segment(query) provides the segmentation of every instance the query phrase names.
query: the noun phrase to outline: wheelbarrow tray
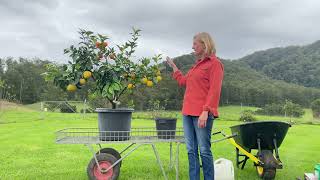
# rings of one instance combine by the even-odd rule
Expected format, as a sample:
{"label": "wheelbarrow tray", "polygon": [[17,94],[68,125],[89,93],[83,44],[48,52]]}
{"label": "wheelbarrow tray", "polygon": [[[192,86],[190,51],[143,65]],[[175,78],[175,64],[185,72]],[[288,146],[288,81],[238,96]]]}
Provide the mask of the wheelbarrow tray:
{"label": "wheelbarrow tray", "polygon": [[236,134],[238,135],[234,137],[234,140],[244,148],[249,150],[254,149],[258,149],[258,146],[257,139],[261,139],[260,140],[261,149],[271,150],[275,149],[273,139],[275,139],[277,143],[277,145],[279,148],[284,138],[285,137],[289,127],[291,127],[292,126],[288,123],[279,121],[260,121],[258,122],[251,122],[233,126],[229,128],[231,128],[232,134]]}

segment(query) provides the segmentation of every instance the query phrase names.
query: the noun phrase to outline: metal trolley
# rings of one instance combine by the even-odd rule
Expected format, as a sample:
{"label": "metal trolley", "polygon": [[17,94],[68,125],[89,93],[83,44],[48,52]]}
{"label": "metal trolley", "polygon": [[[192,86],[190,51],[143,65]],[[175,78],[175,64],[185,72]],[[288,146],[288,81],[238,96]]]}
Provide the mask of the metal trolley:
{"label": "metal trolley", "polygon": [[[84,144],[89,148],[93,155],[93,157],[89,163],[87,169],[87,174],[90,179],[117,179],[120,172],[121,162],[133,152],[143,145],[151,145],[160,168],[165,179],[168,179],[163,167],[158,151],[154,143],[165,142],[170,143],[170,162],[169,166],[171,170],[175,166],[176,175],[176,179],[178,179],[179,169],[179,145],[184,142],[184,135],[183,128],[178,128],[175,130],[157,130],[154,128],[148,128],[144,127],[142,128],[132,128],[131,131],[100,131],[96,128],[68,128],[56,132],[56,143],[61,144]],[[120,152],[112,148],[102,148],[101,144],[116,144],[114,143],[130,144]],[[176,143],[176,148],[175,157],[173,160],[173,143]],[[95,152],[93,146],[98,144],[99,148],[98,152]]]}
{"label": "metal trolley", "polygon": [[[129,156],[131,153],[143,145],[151,145],[163,175],[165,179],[168,179],[156,148],[155,143],[162,142],[170,143],[170,160],[169,164],[170,170],[174,165],[176,172],[176,179],[179,179],[179,145],[184,142],[184,133],[182,127],[175,130],[157,130],[154,128],[132,128],[131,131],[100,131],[94,128],[68,128],[56,132],[56,142],[59,144],[85,144],[91,151],[93,156],[87,168],[87,172],[90,179],[116,179],[119,175],[122,160]],[[215,132],[211,135],[223,134],[223,139],[211,140],[213,144],[228,139],[230,144],[236,147],[236,158],[237,168],[240,164],[242,170],[248,159],[253,161],[260,179],[275,179],[276,169],[282,169],[282,163],[280,159],[278,150],[288,130],[291,125],[287,123],[278,121],[264,121],[260,122],[246,123],[230,127],[233,135],[228,135],[222,131]],[[130,144],[123,150],[119,152],[112,148],[102,148],[101,144],[111,144],[114,143],[123,143]],[[177,143],[175,159],[173,160],[172,144]],[[99,150],[97,153],[92,149],[95,144],[99,146]],[[251,153],[252,148],[258,150],[257,156]],[[241,161],[240,157],[245,157]]]}

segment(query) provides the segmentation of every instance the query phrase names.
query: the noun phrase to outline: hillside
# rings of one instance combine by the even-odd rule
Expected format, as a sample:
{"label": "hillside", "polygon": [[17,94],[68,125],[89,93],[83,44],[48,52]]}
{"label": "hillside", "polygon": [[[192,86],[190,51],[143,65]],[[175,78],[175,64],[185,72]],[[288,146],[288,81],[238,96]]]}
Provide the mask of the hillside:
{"label": "hillside", "polygon": [[281,48],[274,48],[262,51],[259,51],[252,54],[239,59],[242,62],[246,63],[252,68],[264,74],[273,79],[282,80],[287,82],[301,85],[307,87],[320,87],[320,41],[316,41],[315,43],[309,45],[303,46],[292,46]]}
{"label": "hillside", "polygon": [[[304,106],[308,106],[311,101],[319,97],[320,97],[320,90],[315,88],[308,88],[300,85],[289,83],[279,80],[275,80],[256,70],[252,68],[242,61],[238,61],[222,60],[225,68],[224,80],[223,85],[221,101],[222,104],[239,104],[241,103],[251,105],[262,106],[271,102],[278,103],[285,101],[285,99],[289,99]],[[175,58],[176,65],[185,72],[191,67],[194,62],[194,57],[191,55],[185,55]]]}

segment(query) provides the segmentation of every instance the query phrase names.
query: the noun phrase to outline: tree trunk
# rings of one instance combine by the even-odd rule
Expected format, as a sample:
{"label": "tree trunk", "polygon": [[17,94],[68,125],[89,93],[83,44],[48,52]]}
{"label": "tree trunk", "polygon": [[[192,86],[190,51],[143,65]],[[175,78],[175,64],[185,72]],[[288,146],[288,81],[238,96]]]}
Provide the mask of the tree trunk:
{"label": "tree trunk", "polygon": [[113,102],[111,102],[112,106],[112,109],[116,109],[117,108],[117,104]]}

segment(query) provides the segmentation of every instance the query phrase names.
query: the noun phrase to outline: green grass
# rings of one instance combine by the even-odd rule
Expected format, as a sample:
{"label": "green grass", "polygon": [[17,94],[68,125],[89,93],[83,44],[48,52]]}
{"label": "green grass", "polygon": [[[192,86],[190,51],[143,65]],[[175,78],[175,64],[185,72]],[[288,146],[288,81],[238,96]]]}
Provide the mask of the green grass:
{"label": "green grass", "polygon": [[[37,103],[25,105],[24,107],[32,110],[37,111],[43,111],[43,109],[41,110],[42,109],[40,108],[45,108],[47,104],[46,102],[37,102]],[[72,106],[76,106],[77,113],[78,112],[79,112],[83,109],[87,109],[89,108],[89,104],[87,102],[86,104],[82,102],[78,101],[76,102],[70,101],[66,101]],[[57,112],[60,112],[60,108],[58,108],[62,105],[64,105],[63,101],[62,101],[54,103],[57,105],[55,105],[56,109],[53,111]],[[42,105],[44,107],[41,107]]]}
{"label": "green grass", "polygon": [[[87,114],[84,119],[74,114],[49,113],[41,119],[39,112],[20,107],[2,112],[0,123],[0,180],[11,179],[87,179],[86,168],[92,156],[88,148],[83,145],[67,145],[55,144],[55,132],[61,129],[71,127],[97,127],[96,114]],[[320,125],[297,124],[290,129],[283,143],[280,148],[280,156],[285,168],[277,171],[276,179],[285,180],[303,176],[303,172],[313,172],[314,165],[320,161],[320,153],[319,155],[320,144],[319,139]],[[134,152],[129,157],[125,159],[121,168],[120,179],[163,179],[161,172],[156,162],[151,146],[143,146]],[[229,127],[239,123],[236,121],[241,111],[240,107],[233,106],[229,107],[223,107],[220,109],[221,119],[215,120],[214,129],[222,129],[229,133]],[[235,149],[227,140],[213,145],[214,158],[217,159],[221,157],[231,159],[235,165]],[[170,179],[175,179],[175,174],[174,170],[169,170],[168,166],[169,160],[169,144],[165,143],[158,143],[156,145],[160,153],[161,159],[165,165],[165,169]],[[255,168],[250,160],[243,171],[235,168],[235,177],[240,180],[257,179]],[[180,179],[188,179],[188,170],[187,155],[184,143],[180,149]],[[155,127],[154,121],[149,120],[145,120],[137,118],[139,115],[143,116],[143,112],[138,113],[132,122],[132,127],[145,126]],[[121,150],[128,144],[108,144],[103,147],[112,147]],[[182,126],[180,115],[178,115],[178,126]],[[222,138],[217,135],[215,139]],[[298,121],[303,122],[303,117]],[[99,150],[96,146],[94,150]],[[280,117],[283,120],[287,120]]]}
{"label": "green grass", "polygon": [[[256,115],[254,116],[259,120],[274,120],[290,122],[296,124],[319,124],[320,122],[320,120],[318,119],[314,119],[312,115],[312,110],[310,109],[303,109],[305,110],[305,114],[301,117],[300,118],[292,117],[276,116]],[[254,107],[250,107],[242,106],[244,107],[236,106],[224,106],[220,108],[219,109],[220,116],[219,119],[221,119],[231,121],[238,121],[240,116],[241,112],[245,110],[250,110],[254,111],[259,108]]]}

